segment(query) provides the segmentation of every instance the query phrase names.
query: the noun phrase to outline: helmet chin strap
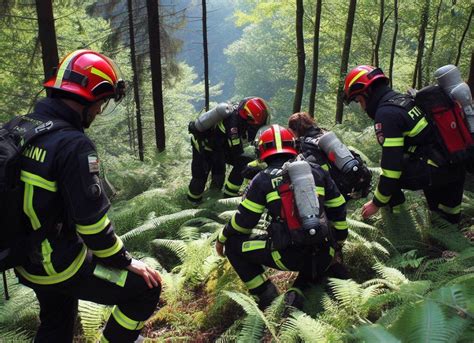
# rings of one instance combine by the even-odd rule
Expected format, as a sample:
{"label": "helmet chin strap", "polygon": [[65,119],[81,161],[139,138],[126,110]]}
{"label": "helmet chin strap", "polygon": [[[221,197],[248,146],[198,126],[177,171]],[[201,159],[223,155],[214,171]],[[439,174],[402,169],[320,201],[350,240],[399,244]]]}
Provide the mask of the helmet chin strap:
{"label": "helmet chin strap", "polygon": [[94,117],[90,115],[90,113],[89,109],[91,108],[92,104],[88,105],[86,105],[83,109],[81,115],[81,122],[83,127],[85,128],[89,128],[94,118]]}

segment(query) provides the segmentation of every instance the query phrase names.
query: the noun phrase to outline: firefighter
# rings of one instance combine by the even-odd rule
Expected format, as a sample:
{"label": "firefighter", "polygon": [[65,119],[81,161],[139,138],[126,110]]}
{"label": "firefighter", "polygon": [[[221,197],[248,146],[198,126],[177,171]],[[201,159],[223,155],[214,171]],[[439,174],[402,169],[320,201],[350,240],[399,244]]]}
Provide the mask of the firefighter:
{"label": "firefighter", "polygon": [[[258,142],[259,159],[267,163],[268,167],[253,178],[244,199],[239,205],[237,211],[219,234],[216,244],[216,251],[220,256],[224,256],[224,250],[231,264],[252,295],[257,297],[260,309],[266,308],[278,294],[275,286],[265,275],[263,266],[284,270],[299,271],[298,276],[286,297],[293,306],[302,307],[302,291],[312,283],[322,281],[323,277],[328,276],[347,278],[347,273],[340,262],[340,250],[348,234],[345,200],[326,171],[315,164],[311,170],[314,180],[319,201],[330,224],[326,229],[331,233],[312,245],[304,245],[300,239],[296,240],[288,232],[288,219],[282,220],[282,201],[277,187],[283,182],[282,165],[297,155],[295,138],[289,130],[278,125],[273,125],[262,133]],[[271,218],[267,235],[251,236],[251,231],[257,224],[266,208]]]}
{"label": "firefighter", "polygon": [[336,167],[335,160],[338,156],[337,151],[330,157],[320,148],[319,140],[327,131],[317,126],[314,119],[307,112],[299,112],[291,115],[288,122],[288,126],[292,131],[298,140],[299,150],[307,160],[318,164],[325,170],[329,171],[339,190],[347,200],[362,197],[366,197],[370,191],[372,174],[358,154],[351,150],[350,152],[357,162],[357,168],[351,169],[346,173],[343,172]]}
{"label": "firefighter", "polygon": [[378,142],[382,147],[381,165],[382,173],[372,199],[363,206],[361,215],[365,218],[371,217],[382,207],[388,205],[396,213],[405,199],[402,189],[417,190],[423,190],[430,210],[438,213],[451,223],[458,223],[460,219],[465,173],[464,167],[459,164],[448,164],[441,155],[441,142],[438,142],[432,128],[420,109],[413,104],[409,109],[396,104],[401,101],[405,101],[407,97],[391,89],[388,85],[389,80],[380,68],[364,65],[353,68],[346,76],[344,87],[344,96],[346,104],[356,101],[360,106],[374,122],[375,134]]}
{"label": "firefighter", "polygon": [[[190,201],[197,203],[201,201],[209,173],[212,173],[211,187],[221,191],[224,181],[226,164],[232,165],[232,169],[224,185],[224,197],[231,197],[238,196],[243,180],[241,173],[244,168],[253,158],[243,154],[243,138],[251,142],[254,138],[258,129],[266,123],[269,118],[269,108],[265,101],[258,97],[247,97],[238,103],[228,104],[228,114],[225,118],[220,120],[204,132],[199,131],[195,121],[190,122],[188,129],[192,135],[191,139],[193,155],[191,168],[192,174],[187,196]],[[205,113],[213,115],[219,115],[218,108]]]}
{"label": "firefighter", "polygon": [[37,151],[41,153],[24,153],[21,160],[21,179],[24,185],[24,209],[25,219],[34,239],[33,250],[26,263],[15,269],[20,282],[34,290],[40,305],[40,323],[35,342],[72,342],[79,299],[110,305],[115,305],[102,333],[101,342],[135,342],[144,323],[156,308],[161,290],[161,281],[158,272],[130,255],[121,240],[114,232],[114,228],[107,214],[110,204],[99,179],[99,159],[94,145],[84,132],[110,101],[118,102],[125,96],[125,85],[113,61],[99,53],[89,50],[77,50],[66,56],[60,63],[54,75],[43,84],[49,95],[37,103],[32,114],[26,115],[32,120],[53,123],[60,121],[67,124],[67,128],[43,135],[34,140],[26,151]]}

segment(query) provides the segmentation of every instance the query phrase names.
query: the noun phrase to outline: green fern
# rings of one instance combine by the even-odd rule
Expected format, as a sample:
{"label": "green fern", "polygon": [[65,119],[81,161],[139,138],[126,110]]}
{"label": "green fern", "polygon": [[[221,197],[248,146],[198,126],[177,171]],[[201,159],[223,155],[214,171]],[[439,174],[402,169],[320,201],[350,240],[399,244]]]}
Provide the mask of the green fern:
{"label": "green fern", "polygon": [[382,326],[378,324],[372,325],[365,325],[357,328],[353,336],[356,341],[362,341],[366,343],[378,343],[382,342],[387,343],[401,343],[402,341],[397,338],[388,331]]}
{"label": "green fern", "polygon": [[181,240],[159,239],[154,239],[150,244],[153,255],[158,259],[165,269],[170,270],[184,261],[187,255],[187,246],[185,242]]}
{"label": "green fern", "polygon": [[86,301],[79,301],[79,318],[83,333],[83,338],[87,341],[97,341],[100,337],[101,328],[102,328],[110,315],[112,309],[110,306],[106,306]]}

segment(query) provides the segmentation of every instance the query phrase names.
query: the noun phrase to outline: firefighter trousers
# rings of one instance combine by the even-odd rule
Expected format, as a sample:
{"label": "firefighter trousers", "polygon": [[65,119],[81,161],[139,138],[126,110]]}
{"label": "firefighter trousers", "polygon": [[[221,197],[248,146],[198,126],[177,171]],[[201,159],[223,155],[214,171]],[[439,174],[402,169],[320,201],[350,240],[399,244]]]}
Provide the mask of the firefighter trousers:
{"label": "firefighter trousers", "polygon": [[[461,206],[465,177],[465,169],[463,165],[451,165],[438,167],[419,159],[411,159],[409,158],[404,160],[401,178],[400,179],[400,185],[402,189],[417,190],[423,190],[425,196],[430,210],[438,213],[447,220],[452,223],[458,223],[461,215]],[[393,207],[404,202],[404,196],[401,190],[393,194],[392,198],[388,204]]]}
{"label": "firefighter trousers", "polygon": [[150,289],[140,275],[124,270],[120,270],[99,265],[95,267],[93,273],[81,273],[62,283],[50,285],[36,285],[20,278],[20,281],[33,289],[40,305],[40,319],[41,323],[34,341],[51,343],[58,342],[73,342],[75,322],[78,310],[78,300],[85,300],[106,305],[115,305],[102,333],[101,342],[135,342],[145,322],[155,310],[158,302],[161,291],[160,287]]}
{"label": "firefighter trousers", "polygon": [[308,247],[290,247],[280,251],[271,249],[271,242],[266,234],[253,237],[246,235],[236,235],[228,238],[225,245],[225,252],[231,264],[241,279],[249,290],[251,294],[258,295],[265,291],[265,287],[267,279],[264,267],[265,266],[284,271],[295,271],[299,272],[293,286],[302,289],[311,284],[319,282],[323,277],[330,276],[341,278],[347,278],[347,275],[343,273],[332,273],[332,271],[336,271],[346,270],[343,268],[332,268],[331,262],[333,261],[334,251],[329,245],[323,247],[319,250]]}

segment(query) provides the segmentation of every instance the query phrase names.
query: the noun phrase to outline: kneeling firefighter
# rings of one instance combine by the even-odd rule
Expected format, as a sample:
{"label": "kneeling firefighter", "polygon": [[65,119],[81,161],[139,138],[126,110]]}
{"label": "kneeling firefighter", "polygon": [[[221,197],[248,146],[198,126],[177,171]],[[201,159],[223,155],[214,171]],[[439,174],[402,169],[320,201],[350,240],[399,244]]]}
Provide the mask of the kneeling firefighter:
{"label": "kneeling firefighter", "polygon": [[299,149],[301,153],[307,161],[319,164],[323,169],[328,171],[335,182],[339,190],[347,200],[361,197],[365,197],[370,193],[372,175],[365,163],[359,155],[345,146],[332,131],[326,131],[317,126],[313,118],[307,112],[299,112],[291,115],[289,119],[288,126],[299,140]]}
{"label": "kneeling firefighter", "polygon": [[[303,289],[326,276],[346,278],[347,272],[340,262],[340,254],[341,248],[348,234],[345,200],[327,172],[317,165],[312,166],[305,161],[287,162],[297,156],[295,136],[289,130],[277,125],[273,125],[261,134],[258,145],[259,159],[267,163],[268,167],[256,175],[252,180],[244,200],[238,205],[238,210],[219,235],[215,250],[222,257],[225,253],[233,267],[252,295],[257,296],[260,308],[266,308],[278,294],[275,285],[265,276],[263,266],[279,269],[299,272],[292,289],[287,294],[292,305],[301,308],[303,304]],[[265,235],[251,236],[251,231],[258,223],[265,208],[272,220]],[[300,213],[297,218],[294,213]]]}
{"label": "kneeling firefighter", "polygon": [[269,118],[269,108],[263,99],[256,97],[248,97],[237,103],[221,103],[211,110],[200,115],[196,120],[189,123],[188,130],[192,135],[191,139],[193,154],[191,170],[192,176],[188,190],[188,199],[193,202],[201,201],[209,173],[213,173],[211,187],[221,190],[224,182],[226,164],[232,165],[233,167],[225,183],[224,196],[229,197],[238,196],[243,180],[241,172],[245,165],[254,158],[243,154],[243,139],[253,140],[258,129],[265,124]]}

